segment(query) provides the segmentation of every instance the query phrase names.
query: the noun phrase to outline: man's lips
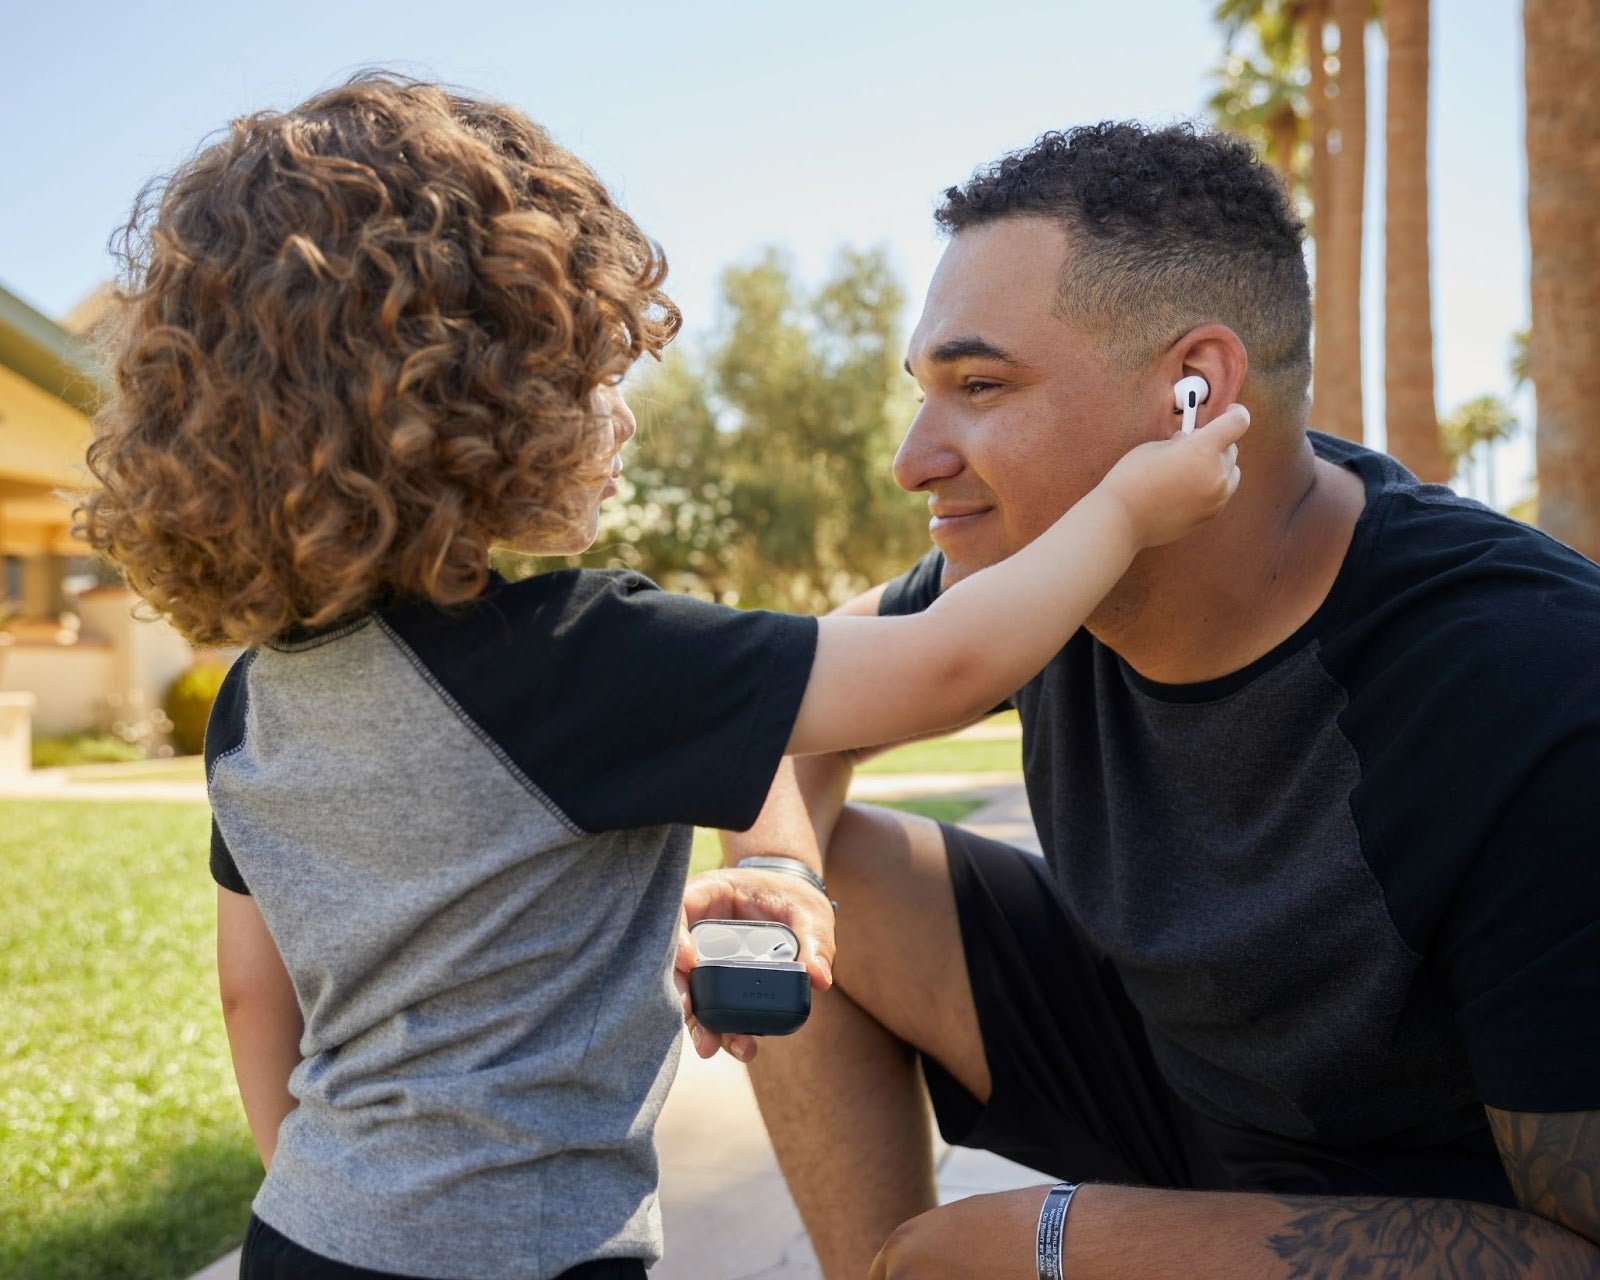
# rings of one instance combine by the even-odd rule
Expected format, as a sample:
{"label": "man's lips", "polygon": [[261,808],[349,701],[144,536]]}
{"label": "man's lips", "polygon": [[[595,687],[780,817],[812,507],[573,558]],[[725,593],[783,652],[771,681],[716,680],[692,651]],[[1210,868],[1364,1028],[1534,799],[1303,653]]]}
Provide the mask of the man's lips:
{"label": "man's lips", "polygon": [[943,534],[953,534],[971,526],[993,511],[993,507],[985,506],[953,506],[930,507],[929,533],[933,538]]}

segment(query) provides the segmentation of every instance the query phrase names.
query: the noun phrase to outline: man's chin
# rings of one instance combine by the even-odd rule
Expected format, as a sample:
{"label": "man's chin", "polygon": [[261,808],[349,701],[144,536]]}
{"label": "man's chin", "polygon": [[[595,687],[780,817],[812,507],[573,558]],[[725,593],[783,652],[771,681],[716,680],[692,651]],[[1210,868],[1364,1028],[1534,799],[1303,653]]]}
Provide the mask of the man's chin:
{"label": "man's chin", "polygon": [[1004,553],[987,556],[973,556],[969,554],[953,554],[940,548],[944,555],[944,562],[941,577],[941,591],[948,589],[957,582],[999,562],[1005,558]]}

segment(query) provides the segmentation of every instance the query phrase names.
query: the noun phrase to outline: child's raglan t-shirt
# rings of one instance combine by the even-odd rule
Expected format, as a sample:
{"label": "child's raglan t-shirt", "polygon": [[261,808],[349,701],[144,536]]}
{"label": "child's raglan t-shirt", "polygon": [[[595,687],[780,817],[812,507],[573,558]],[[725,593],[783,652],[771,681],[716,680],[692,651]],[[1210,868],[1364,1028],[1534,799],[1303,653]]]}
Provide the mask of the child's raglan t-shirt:
{"label": "child's raglan t-shirt", "polygon": [[496,578],[478,600],[452,611],[407,602],[298,642],[252,648],[231,669],[212,714],[206,752],[213,825],[211,867],[220,886],[254,896],[293,981],[306,1026],[290,1087],[300,1104],[286,1119],[255,1207],[261,1218],[303,1246],[346,1263],[413,1276],[552,1277],[588,1258],[660,1256],[653,1126],[678,1060],[682,1020],[670,973],[692,824],[741,830],[755,821],[792,729],[816,649],[815,619],[723,608],[665,593],[632,572],[563,571],[512,583]]}

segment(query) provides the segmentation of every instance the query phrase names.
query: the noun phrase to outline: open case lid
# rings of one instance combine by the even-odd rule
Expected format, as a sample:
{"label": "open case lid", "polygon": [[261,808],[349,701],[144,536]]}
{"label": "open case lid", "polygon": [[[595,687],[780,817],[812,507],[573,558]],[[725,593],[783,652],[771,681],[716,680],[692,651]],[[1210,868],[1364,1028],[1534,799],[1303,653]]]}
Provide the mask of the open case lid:
{"label": "open case lid", "polygon": [[690,935],[695,951],[697,964],[783,966],[798,965],[799,942],[789,927],[777,921],[702,920],[690,928]]}

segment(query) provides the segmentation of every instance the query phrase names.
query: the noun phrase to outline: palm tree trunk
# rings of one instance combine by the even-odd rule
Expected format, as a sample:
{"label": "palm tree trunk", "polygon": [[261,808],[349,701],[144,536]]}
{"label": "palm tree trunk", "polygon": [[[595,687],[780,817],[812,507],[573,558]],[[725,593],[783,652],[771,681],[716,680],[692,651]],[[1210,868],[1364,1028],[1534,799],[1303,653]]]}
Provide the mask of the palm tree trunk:
{"label": "palm tree trunk", "polygon": [[1294,170],[1295,148],[1299,138],[1299,119],[1293,106],[1286,104],[1276,112],[1268,123],[1270,142],[1271,162],[1281,178],[1285,190],[1292,199],[1295,188],[1295,174]]}
{"label": "palm tree trunk", "polygon": [[1365,27],[1369,0],[1333,0],[1332,10],[1339,29],[1339,70],[1330,123],[1338,148],[1332,153],[1330,255],[1327,297],[1327,351],[1331,373],[1320,413],[1321,428],[1355,441],[1363,439],[1361,321],[1361,285],[1366,137]]}
{"label": "palm tree trunk", "polygon": [[1323,408],[1335,415],[1334,398],[1322,395],[1323,373],[1332,358],[1328,349],[1330,330],[1327,303],[1330,278],[1329,262],[1333,253],[1330,230],[1333,220],[1330,192],[1331,160],[1328,149],[1329,119],[1328,83],[1324,37],[1327,18],[1326,0],[1308,0],[1305,12],[1310,79],[1308,89],[1311,148],[1310,179],[1314,249],[1313,314],[1313,424],[1324,430],[1329,426],[1322,419]]}
{"label": "palm tree trunk", "polygon": [[1593,229],[1600,204],[1600,0],[1524,0],[1526,127],[1532,318],[1529,358],[1537,405],[1537,452],[1540,526],[1592,559],[1600,559],[1600,258]]}
{"label": "palm tree trunk", "polygon": [[1433,331],[1431,321],[1428,188],[1429,0],[1387,0],[1385,19],[1387,33],[1385,289],[1385,395],[1388,451],[1424,481],[1447,483],[1452,470],[1441,445],[1434,394]]}

